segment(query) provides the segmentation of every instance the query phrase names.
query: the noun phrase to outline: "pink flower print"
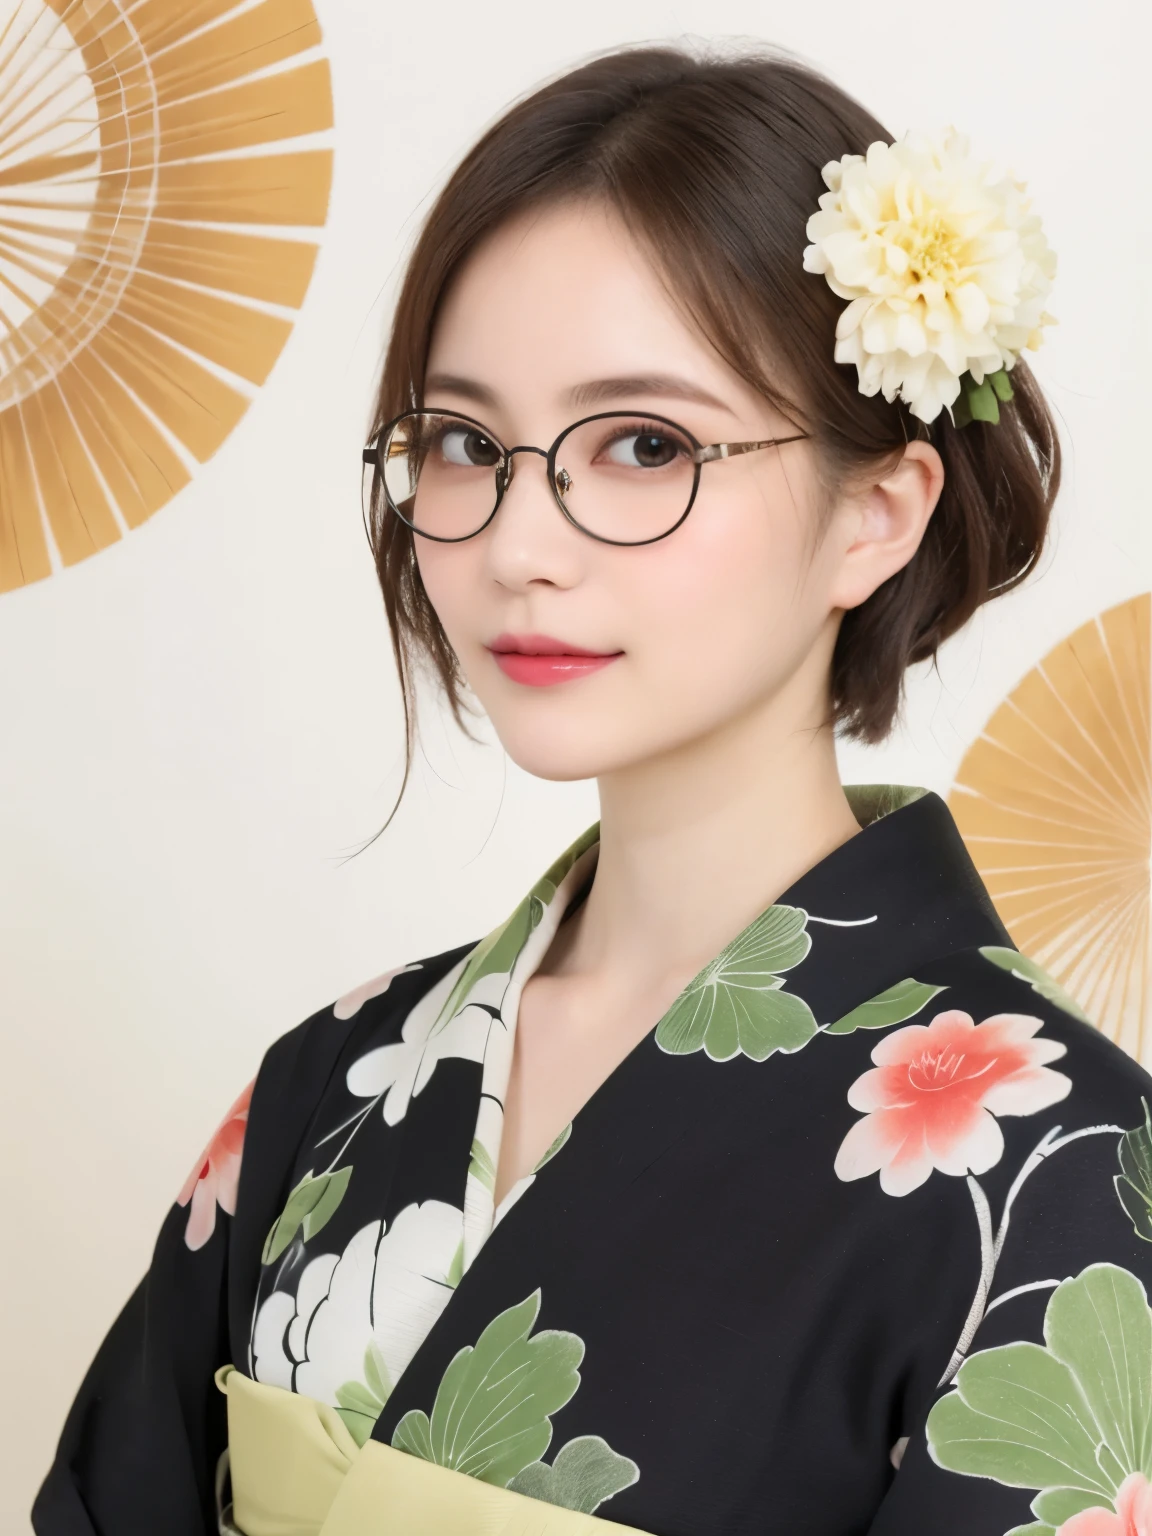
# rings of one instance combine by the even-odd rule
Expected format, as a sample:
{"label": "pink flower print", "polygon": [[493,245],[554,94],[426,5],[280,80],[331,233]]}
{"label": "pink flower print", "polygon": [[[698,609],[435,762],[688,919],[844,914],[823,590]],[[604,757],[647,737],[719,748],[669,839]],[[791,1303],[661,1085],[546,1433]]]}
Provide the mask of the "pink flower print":
{"label": "pink flower print", "polygon": [[1152,1536],[1152,1487],[1143,1474],[1137,1472],[1128,1476],[1122,1484],[1116,1496],[1116,1512],[1099,1507],[1085,1510],[1066,1521],[1058,1528],[1057,1536]]}
{"label": "pink flower print", "polygon": [[366,1002],[384,993],[396,976],[407,970],[418,969],[418,966],[408,965],[395,968],[353,990],[338,1000],[333,1006],[334,1017],[341,1020],[348,1019],[357,1013]]}
{"label": "pink flower print", "polygon": [[215,1228],[217,1205],[230,1215],[234,1215],[243,1145],[254,1083],[250,1083],[236,1100],[217,1129],[177,1197],[177,1205],[192,1204],[185,1232],[185,1242],[190,1249],[197,1250],[208,1242]]}
{"label": "pink flower print", "polygon": [[845,1181],[879,1172],[881,1188],[892,1196],[904,1196],[925,1182],[934,1168],[953,1176],[984,1172],[1000,1161],[1004,1140],[995,1116],[1033,1114],[1062,1100],[1071,1089],[1071,1079],[1045,1065],[1065,1054],[1066,1046],[1050,1039],[1033,1039],[1044,1021],[1030,1016],[1002,1013],[975,1025],[970,1014],[952,1009],[936,1016],[929,1026],[913,1025],[890,1032],[871,1052],[876,1067],[862,1074],[847,1092],[850,1106],[866,1113],[849,1131],[836,1156],[835,1173]]}

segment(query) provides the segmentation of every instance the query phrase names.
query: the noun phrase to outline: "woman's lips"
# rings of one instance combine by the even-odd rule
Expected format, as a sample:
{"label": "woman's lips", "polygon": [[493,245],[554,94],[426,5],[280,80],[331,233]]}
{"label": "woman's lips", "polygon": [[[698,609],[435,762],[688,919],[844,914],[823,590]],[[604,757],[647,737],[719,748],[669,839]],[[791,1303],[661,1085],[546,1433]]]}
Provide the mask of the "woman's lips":
{"label": "woman's lips", "polygon": [[616,659],[617,655],[586,656],[555,654],[539,654],[512,652],[493,652],[495,659],[502,672],[513,680],[530,686],[541,687],[585,676],[606,666]]}
{"label": "woman's lips", "polygon": [[608,665],[623,653],[598,653],[546,636],[523,636],[501,635],[488,646],[500,670],[512,680],[532,687],[543,687],[586,676]]}

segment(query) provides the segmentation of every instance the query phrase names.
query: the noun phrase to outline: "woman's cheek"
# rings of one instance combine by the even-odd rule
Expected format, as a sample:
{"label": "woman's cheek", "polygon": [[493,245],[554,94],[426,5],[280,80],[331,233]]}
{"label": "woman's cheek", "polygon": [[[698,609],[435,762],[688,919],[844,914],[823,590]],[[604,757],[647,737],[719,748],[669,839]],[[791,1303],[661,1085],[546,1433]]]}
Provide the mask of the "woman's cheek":
{"label": "woman's cheek", "polygon": [[759,687],[765,643],[765,595],[751,579],[735,570],[699,569],[690,580],[659,590],[647,589],[642,605],[634,591],[628,629],[634,640],[631,675],[636,696],[632,702],[636,720],[670,738],[689,736],[706,726],[714,726],[746,704]]}
{"label": "woman's cheek", "polygon": [[476,562],[467,546],[450,546],[417,539],[417,562],[424,590],[453,647],[460,654],[467,651],[470,632],[475,628],[477,617],[473,611],[479,589],[479,573],[475,570]]}

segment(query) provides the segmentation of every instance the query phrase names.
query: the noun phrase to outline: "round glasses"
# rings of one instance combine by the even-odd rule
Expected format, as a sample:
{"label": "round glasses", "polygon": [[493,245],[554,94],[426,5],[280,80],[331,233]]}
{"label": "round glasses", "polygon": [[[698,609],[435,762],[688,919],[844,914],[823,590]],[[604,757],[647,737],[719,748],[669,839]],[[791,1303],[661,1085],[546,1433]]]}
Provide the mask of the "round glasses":
{"label": "round glasses", "polygon": [[696,497],[702,464],[806,438],[806,433],[747,442],[701,445],[689,431],[666,417],[644,413],[606,412],[586,417],[566,428],[547,450],[527,444],[506,449],[484,424],[458,413],[411,410],[386,424],[363,451],[363,460],[381,479],[388,508],[418,535],[442,542],[459,542],[475,536],[491,522],[513,477],[515,454],[532,453],[544,457],[554,500],[566,519],[586,535],[612,545],[641,545],[665,538],[685,521]]}

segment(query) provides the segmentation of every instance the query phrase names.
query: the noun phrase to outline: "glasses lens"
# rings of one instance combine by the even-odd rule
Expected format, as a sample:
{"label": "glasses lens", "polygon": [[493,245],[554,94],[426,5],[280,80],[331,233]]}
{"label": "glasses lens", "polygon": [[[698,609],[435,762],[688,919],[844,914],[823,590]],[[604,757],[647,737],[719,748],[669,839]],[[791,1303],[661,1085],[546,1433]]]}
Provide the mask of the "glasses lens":
{"label": "glasses lens", "polygon": [[689,506],[696,474],[692,441],[682,430],[657,419],[622,414],[593,419],[574,428],[561,442],[556,458],[556,482],[566,508],[575,521],[597,537],[623,543],[639,543],[663,536],[679,523]]}
{"label": "glasses lens", "polygon": [[381,467],[388,498],[403,520],[419,532],[438,539],[460,539],[477,532],[490,517],[496,502],[496,471],[503,459],[501,447],[478,426],[467,420],[444,413],[416,413],[402,418],[381,447]]}

